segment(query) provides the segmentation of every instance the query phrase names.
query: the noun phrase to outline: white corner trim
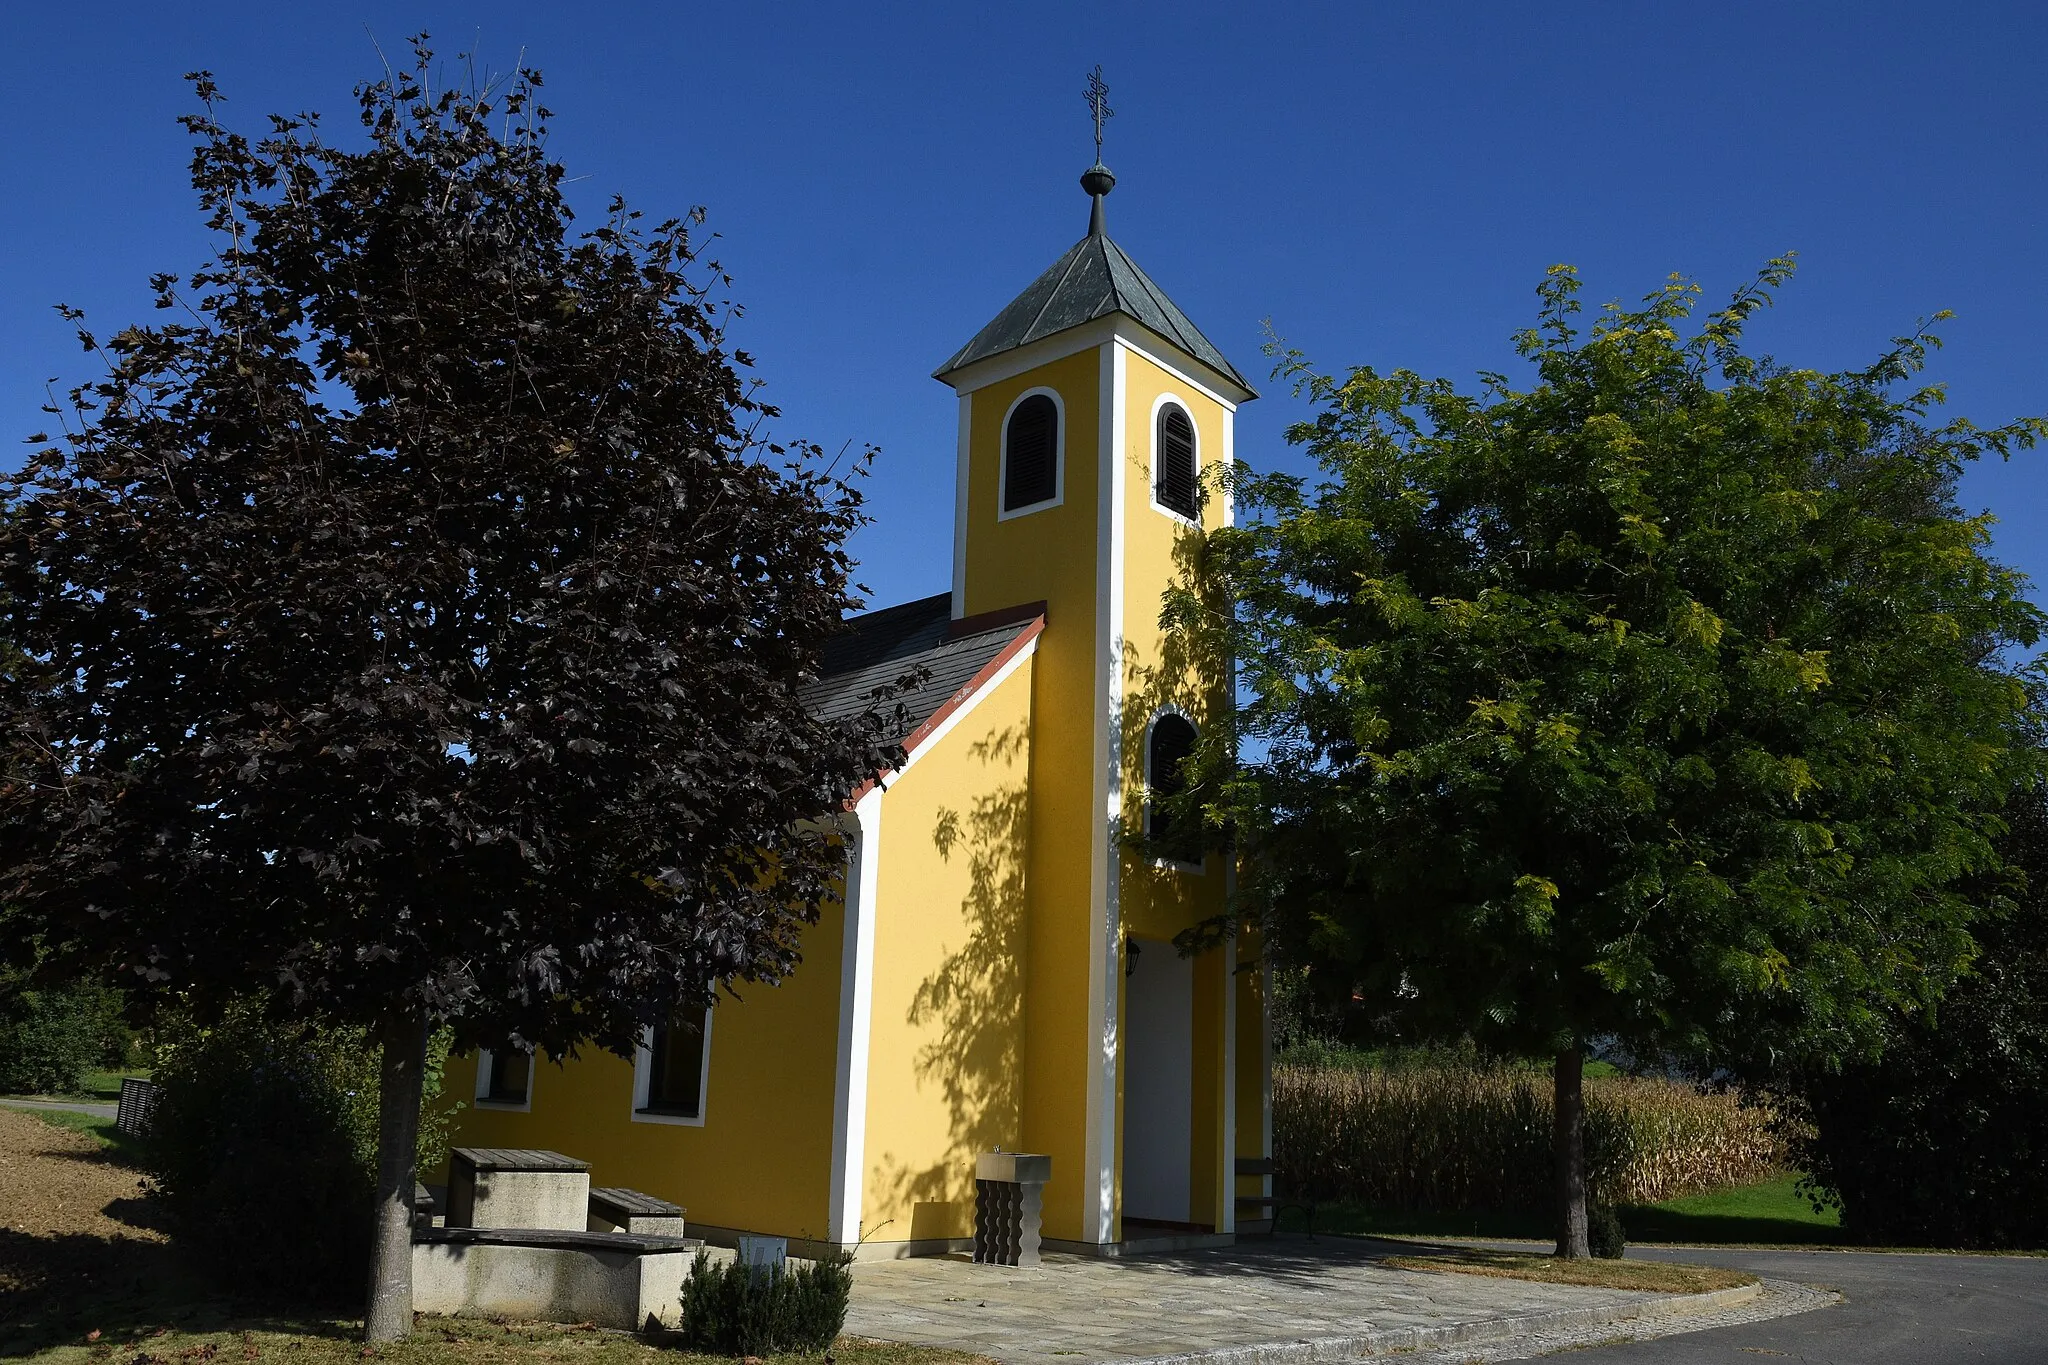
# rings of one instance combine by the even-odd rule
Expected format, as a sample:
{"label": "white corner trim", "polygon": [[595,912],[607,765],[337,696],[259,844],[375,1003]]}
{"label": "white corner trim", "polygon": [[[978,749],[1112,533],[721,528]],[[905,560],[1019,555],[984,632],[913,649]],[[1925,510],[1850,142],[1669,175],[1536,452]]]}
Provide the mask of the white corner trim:
{"label": "white corner trim", "polygon": [[987,697],[995,692],[1037,651],[1038,637],[1034,636],[965,700],[948,715],[944,721],[909,750],[903,763],[882,776],[879,783],[883,788],[891,787],[925,754],[930,752],[966,718]]}
{"label": "white corner trim", "polygon": [[866,1122],[872,1007],[876,904],[879,864],[879,836],[884,788],[877,784],[856,803],[850,834],[845,885],[839,1031],[835,1081],[832,1158],[826,1240],[841,1245],[859,1241],[863,1211]]}
{"label": "white corner trim", "polygon": [[524,1101],[516,1104],[491,1100],[488,1096],[495,1060],[494,1053],[488,1049],[479,1049],[475,1080],[474,1102],[478,1109],[496,1112],[530,1112],[537,1079],[539,1053],[529,1054],[528,1078]]}
{"label": "white corner trim", "polygon": [[635,1056],[634,1084],[630,1119],[635,1122],[695,1127],[703,1127],[707,1116],[712,1032],[715,1010],[706,1006],[701,1045],[700,1076],[696,1115],[645,1113],[651,1091],[653,1028],[643,1026],[640,1043]]}
{"label": "white corner trim", "polygon": [[[1199,532],[1202,528],[1200,522],[1160,503],[1156,497],[1159,482],[1160,432],[1163,410],[1170,405],[1180,408],[1194,434],[1194,458],[1198,511],[1202,494],[1202,475],[1204,460],[1201,433],[1191,407],[1182,396],[1167,390],[1154,399],[1148,421],[1147,501],[1151,509],[1181,525]],[[1231,414],[1225,412],[1225,422],[1229,420]]]}
{"label": "white corner trim", "polygon": [[1089,955],[1089,1033],[1082,1240],[1105,1244],[1113,1240],[1117,1207],[1116,1166],[1119,1146],[1117,1116],[1121,931],[1119,897],[1121,801],[1121,710],[1123,691],[1123,643],[1125,507],[1126,350],[1112,339],[1101,348],[1101,424],[1099,450],[1096,679],[1094,827],[1091,832],[1091,909],[1097,918]]}
{"label": "white corner trim", "polygon": [[963,392],[958,397],[955,516],[951,597],[951,618],[957,620],[965,616],[966,574],[966,556],[970,507],[969,492],[971,465],[971,394]]}
{"label": "white corner trim", "polygon": [[[1034,386],[1018,394],[1006,409],[998,429],[999,459],[995,492],[998,523],[1061,506],[1063,502],[1067,449],[1066,414],[1063,398],[1057,390],[1044,386]],[[1028,398],[1039,395],[1049,396],[1055,407],[1056,417],[1054,440],[1054,488],[1051,498],[1013,509],[1002,506],[1007,487],[1008,433],[1011,419],[1017,407]]]}

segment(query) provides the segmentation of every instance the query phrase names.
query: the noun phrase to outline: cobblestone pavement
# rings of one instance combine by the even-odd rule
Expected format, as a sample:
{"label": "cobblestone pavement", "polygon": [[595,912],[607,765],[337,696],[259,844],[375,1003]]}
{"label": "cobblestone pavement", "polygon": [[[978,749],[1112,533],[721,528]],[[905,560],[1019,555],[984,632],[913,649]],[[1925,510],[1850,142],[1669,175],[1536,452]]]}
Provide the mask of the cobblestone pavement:
{"label": "cobblestone pavement", "polygon": [[[1354,1240],[1281,1237],[1227,1249],[1115,1260],[1050,1255],[1038,1269],[977,1266],[957,1258],[859,1262],[848,1333],[978,1352],[1012,1365],[1083,1365],[1096,1361],[1203,1360],[1218,1365],[1277,1365],[1399,1351],[1408,1359],[1487,1359],[1477,1348],[1490,1340],[1579,1333],[1588,1341],[1627,1340],[1619,1323],[1701,1309],[1729,1311],[1736,1300],[1758,1298],[1755,1290],[1730,1291],[1711,1300],[1460,1275],[1418,1273],[1385,1266],[1380,1257],[1414,1247]],[[1466,1343],[1474,1347],[1462,1355],[1415,1355]],[[1780,1299],[1773,1311],[1800,1311],[1795,1307]]]}

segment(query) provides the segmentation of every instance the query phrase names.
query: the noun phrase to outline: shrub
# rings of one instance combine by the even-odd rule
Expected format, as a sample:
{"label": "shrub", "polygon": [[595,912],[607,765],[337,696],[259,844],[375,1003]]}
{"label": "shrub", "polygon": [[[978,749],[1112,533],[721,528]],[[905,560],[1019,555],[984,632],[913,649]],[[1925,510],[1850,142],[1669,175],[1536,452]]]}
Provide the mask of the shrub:
{"label": "shrub", "polygon": [[[163,1089],[146,1154],[178,1242],[231,1287],[259,1298],[320,1303],[348,1301],[361,1294],[362,1267],[367,1263],[376,1151],[378,1053],[360,1030],[268,1022],[254,1006],[242,1006],[211,1027],[170,1019],[158,1027],[156,1079]],[[422,1170],[443,1161],[450,1107],[430,1102],[422,1115]],[[429,1076],[429,1100],[438,1092],[438,1065]],[[446,1050],[438,1046],[431,1055],[437,1064]]]}
{"label": "shrub", "polygon": [[1899,1245],[2040,1249],[2048,1246],[2048,1009],[2048,791],[2031,789],[2013,802],[2002,852],[2025,877],[2016,905],[1974,928],[1981,950],[1975,971],[1952,989],[1933,1021],[1903,1025],[1880,1061],[1798,1078],[1786,1087],[1785,1106],[1806,1122],[1793,1147],[1821,1198],[1840,1204],[1844,1231],[1861,1241]]}
{"label": "shrub", "polygon": [[[1547,1077],[1479,1064],[1402,1068],[1276,1066],[1273,1087],[1273,1143],[1280,1188],[1291,1194],[1405,1210],[1548,1209],[1553,1198],[1551,1102]],[[1646,1078],[1602,1077],[1586,1081],[1588,1182],[1594,1202],[1611,1205],[1652,1202],[1762,1180],[1781,1165],[1780,1146],[1766,1111],[1745,1107],[1731,1095],[1705,1093],[1683,1084]]]}
{"label": "shrub", "polygon": [[1625,1253],[1626,1241],[1624,1227],[1616,1210],[1608,1204],[1591,1204],[1588,1209],[1589,1249],[1594,1257],[1608,1259],[1621,1259]]}
{"label": "shrub", "polygon": [[778,1273],[732,1261],[714,1264],[706,1251],[699,1250],[682,1291],[681,1344],[685,1350],[742,1357],[788,1352],[821,1352],[831,1346],[845,1324],[852,1286],[851,1257],[842,1254],[811,1262],[791,1261]]}
{"label": "shrub", "polygon": [[90,985],[54,990],[24,990],[20,977],[0,974],[0,1092],[31,1093],[68,1093],[81,1089],[87,1072],[102,1066],[118,1065],[124,1059],[130,1035],[121,1019],[121,996],[112,990]]}

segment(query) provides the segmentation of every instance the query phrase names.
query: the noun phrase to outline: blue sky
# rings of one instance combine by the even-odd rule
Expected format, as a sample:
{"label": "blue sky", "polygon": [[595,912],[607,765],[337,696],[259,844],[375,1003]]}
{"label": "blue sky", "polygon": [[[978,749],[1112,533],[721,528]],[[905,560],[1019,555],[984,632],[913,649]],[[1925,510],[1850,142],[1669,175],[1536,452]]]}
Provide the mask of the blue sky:
{"label": "blue sky", "polygon": [[[884,603],[944,589],[950,557],[953,399],[928,373],[1086,229],[1086,201],[1074,182],[1093,154],[1081,85],[1097,61],[1112,86],[1110,231],[1256,383],[1262,319],[1324,366],[1397,365],[1460,377],[1515,365],[1507,338],[1530,318],[1541,272],[1559,260],[1582,268],[1590,301],[1642,295],[1675,269],[1723,296],[1775,252],[1798,250],[1800,277],[1751,336],[1785,362],[1822,367],[1858,365],[1936,309],[1955,309],[1933,376],[1951,385],[1952,410],[1988,424],[2048,410],[2047,89],[2048,6],[1506,4],[532,5],[482,4],[9,5],[0,18],[13,98],[0,207],[0,425],[10,437],[41,429],[43,382],[89,372],[50,304],[82,305],[102,330],[145,315],[148,273],[194,266],[206,248],[185,180],[185,70],[211,67],[240,126],[308,107],[346,121],[352,84],[378,71],[371,33],[391,52],[424,27],[448,57],[473,46],[493,70],[524,60],[545,70],[557,153],[591,210],[616,191],[657,218],[703,203],[747,315],[738,327],[792,438],[881,446],[862,576]],[[1998,512],[2000,556],[2048,581],[2046,453],[1971,474],[1965,502]],[[1256,464],[1283,458],[1279,432],[1300,409],[1271,383],[1242,413],[1237,450]]]}

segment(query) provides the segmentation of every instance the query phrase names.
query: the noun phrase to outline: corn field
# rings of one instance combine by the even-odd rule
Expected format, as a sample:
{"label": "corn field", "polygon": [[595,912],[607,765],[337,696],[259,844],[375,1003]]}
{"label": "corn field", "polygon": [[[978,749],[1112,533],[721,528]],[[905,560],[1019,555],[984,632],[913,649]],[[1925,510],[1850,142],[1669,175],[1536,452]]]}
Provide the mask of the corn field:
{"label": "corn field", "polygon": [[[1280,1065],[1273,1076],[1273,1141],[1277,1188],[1286,1194],[1405,1210],[1546,1209],[1552,1200],[1552,1107],[1547,1074],[1455,1067],[1398,1070]],[[1764,1180],[1781,1166],[1782,1152],[1767,1111],[1741,1107],[1736,1098],[1654,1078],[1600,1077],[1585,1082],[1589,1193],[1598,1204],[1644,1204]]]}

